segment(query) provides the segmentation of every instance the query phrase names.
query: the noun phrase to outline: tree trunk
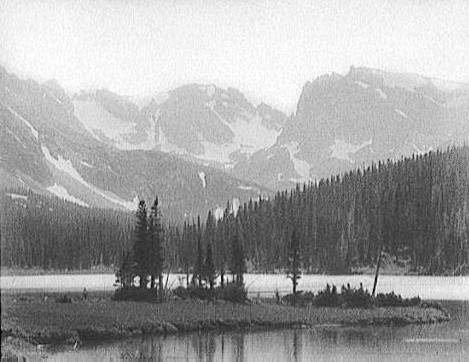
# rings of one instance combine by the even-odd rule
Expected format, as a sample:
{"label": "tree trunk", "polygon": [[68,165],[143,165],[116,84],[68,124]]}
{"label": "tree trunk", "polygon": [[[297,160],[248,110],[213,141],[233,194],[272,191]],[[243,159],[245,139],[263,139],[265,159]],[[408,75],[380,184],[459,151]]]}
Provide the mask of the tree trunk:
{"label": "tree trunk", "polygon": [[163,286],[163,277],[162,273],[159,273],[158,276],[158,285],[159,289],[158,293],[160,302],[164,301],[163,300],[163,291],[164,293]]}
{"label": "tree trunk", "polygon": [[372,295],[373,298],[375,295],[378,279],[380,265],[381,261],[382,253],[382,247],[380,247],[379,252],[378,259],[377,263],[375,276],[373,288]]}

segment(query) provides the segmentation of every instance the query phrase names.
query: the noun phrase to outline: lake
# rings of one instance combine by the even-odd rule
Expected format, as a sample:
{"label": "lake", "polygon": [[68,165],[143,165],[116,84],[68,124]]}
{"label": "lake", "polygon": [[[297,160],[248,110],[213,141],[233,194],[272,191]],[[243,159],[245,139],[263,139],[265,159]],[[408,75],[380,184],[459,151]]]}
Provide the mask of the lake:
{"label": "lake", "polygon": [[[404,297],[412,297],[418,295],[423,299],[450,300],[469,300],[469,276],[448,277],[432,276],[405,276],[383,275],[379,277],[377,292],[387,292],[394,291]],[[115,276],[111,274],[64,274],[60,275],[8,276],[0,276],[0,286],[2,291],[20,292],[25,291],[50,292],[64,292],[81,291],[85,287],[90,291],[110,291],[114,289]],[[291,292],[291,281],[281,274],[245,274],[245,282],[250,297],[272,295],[277,291],[283,295]],[[327,283],[339,286],[349,283],[353,287],[358,287],[361,282],[365,288],[372,290],[374,275],[303,275],[299,282],[299,290],[317,291],[324,288]],[[171,274],[168,281],[168,286],[175,287],[185,282],[185,276],[180,274]]]}
{"label": "lake", "polygon": [[135,360],[174,361],[268,361],[355,360],[369,361],[373,360],[388,361],[409,360],[424,361],[441,360],[446,361],[469,360],[469,302],[442,302],[452,315],[452,321],[444,323],[429,325],[419,325],[399,327],[345,327],[330,325],[317,326],[312,328],[249,332],[229,332],[225,333],[215,332],[162,337],[162,336],[135,338],[117,342],[90,346],[83,346],[77,350],[68,349],[50,350],[43,352],[48,361],[115,361],[123,359]]}
{"label": "lake", "polygon": [[[82,346],[75,351],[69,346],[42,352],[47,361],[60,361],[67,360],[114,361],[123,359],[166,360],[239,361],[273,361],[348,360],[469,360],[469,277],[397,276],[381,275],[378,284],[378,292],[394,291],[406,297],[419,296],[424,299],[445,300],[444,304],[449,308],[452,318],[450,322],[433,325],[419,325],[400,327],[349,327],[326,325],[303,329],[293,329],[250,332],[214,332],[163,337],[158,336],[128,339],[116,342]],[[85,287],[90,291],[112,291],[115,278],[112,274],[96,274],[74,275],[5,276],[0,277],[1,292],[21,293],[25,291],[48,292],[65,292],[80,291]],[[277,290],[281,294],[290,293],[291,282],[283,275],[246,274],[245,281],[251,297],[273,295]],[[362,283],[365,288],[372,289],[373,276],[367,275],[303,275],[300,281],[300,289],[316,291],[325,287],[326,283],[338,285],[349,283],[354,287]],[[184,275],[171,275],[167,284],[174,287],[184,282]]]}

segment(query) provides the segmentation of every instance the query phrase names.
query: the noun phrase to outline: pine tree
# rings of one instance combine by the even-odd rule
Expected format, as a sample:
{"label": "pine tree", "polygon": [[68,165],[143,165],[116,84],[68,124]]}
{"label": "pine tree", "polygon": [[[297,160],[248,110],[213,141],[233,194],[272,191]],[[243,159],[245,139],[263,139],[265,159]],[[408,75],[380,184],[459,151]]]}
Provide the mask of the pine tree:
{"label": "pine tree", "polygon": [[120,284],[120,288],[127,288],[132,286],[133,282],[134,276],[132,268],[132,256],[130,251],[124,251],[122,255],[121,267],[118,270],[116,274],[116,283]]}
{"label": "pine tree", "polygon": [[238,228],[238,224],[235,224],[235,230],[232,238],[231,253],[231,267],[230,267],[233,277],[233,281],[240,285],[244,283],[244,279],[243,277],[246,270],[246,262],[245,257],[244,250],[240,241],[239,236]]}
{"label": "pine tree", "polygon": [[207,246],[205,263],[204,264],[204,278],[208,283],[211,291],[213,289],[216,277],[216,271],[213,259],[212,248],[210,242]]}
{"label": "pine tree", "polygon": [[134,262],[134,269],[135,273],[140,279],[140,288],[146,288],[148,275],[150,274],[149,261],[150,260],[149,255],[150,254],[148,228],[147,211],[145,201],[141,199],[136,214],[136,222],[134,234],[133,254]]}
{"label": "pine tree", "polygon": [[203,277],[204,271],[203,256],[203,252],[201,244],[201,239],[199,234],[197,241],[197,253],[196,262],[194,267],[193,282],[197,281],[198,287],[201,288],[203,287]]}
{"label": "pine tree", "polygon": [[151,288],[154,288],[155,276],[158,278],[158,285],[159,291],[158,291],[160,302],[163,298],[163,274],[164,262],[163,237],[163,232],[160,219],[158,203],[158,197],[156,197],[152,206],[149,221],[149,231],[151,244],[150,247],[150,264],[151,284]]}
{"label": "pine tree", "polygon": [[288,253],[288,266],[289,268],[287,272],[287,276],[292,282],[293,295],[296,296],[297,290],[298,281],[301,277],[301,269],[300,271],[301,264],[300,257],[301,259],[301,254],[299,240],[297,234],[295,230],[293,230],[291,237]]}

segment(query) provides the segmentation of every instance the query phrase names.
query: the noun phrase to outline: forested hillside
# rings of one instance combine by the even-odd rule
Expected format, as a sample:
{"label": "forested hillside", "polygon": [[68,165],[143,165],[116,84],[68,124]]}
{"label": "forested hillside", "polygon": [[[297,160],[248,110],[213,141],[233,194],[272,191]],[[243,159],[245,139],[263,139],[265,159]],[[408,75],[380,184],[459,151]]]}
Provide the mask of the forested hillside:
{"label": "forested hillside", "polygon": [[[288,250],[294,229],[299,240],[301,251],[301,266],[305,271],[337,273],[351,271],[352,267],[374,265],[380,247],[398,262],[407,261],[412,270],[422,273],[458,273],[467,271],[469,263],[469,146],[465,145],[393,162],[381,162],[370,167],[300,186],[290,191],[279,192],[271,200],[261,199],[241,205],[236,213],[228,203],[223,216],[217,220],[212,212],[202,219],[188,221],[179,227],[166,225],[164,233],[166,268],[192,272],[195,262],[198,239],[204,249],[211,243],[217,269],[230,270],[229,260],[233,241],[239,238],[250,270],[271,271],[286,269],[288,262]],[[69,268],[78,269],[98,265],[117,265],[124,250],[130,247],[136,217],[130,213],[82,207],[71,203],[21,190],[8,190],[1,195],[1,242],[2,266],[13,267]]]}
{"label": "forested hillside", "polygon": [[237,236],[242,240],[248,261],[256,271],[272,271],[286,268],[288,261],[288,248],[294,229],[300,242],[302,267],[311,272],[349,272],[353,266],[374,265],[380,247],[398,260],[409,260],[412,270],[423,273],[460,272],[467,269],[469,262],[469,146],[454,147],[444,152],[437,151],[394,162],[379,163],[366,168],[301,186],[292,191],[279,193],[271,200],[252,201],[241,206],[235,218],[233,214],[217,222],[209,215],[204,227],[186,224],[180,237],[176,237],[172,245],[178,245],[174,263],[183,266],[187,263],[191,266],[197,238],[201,237],[203,244],[211,243],[215,245],[215,259],[219,266],[229,259],[230,241]]}
{"label": "forested hillside", "polygon": [[93,266],[102,265],[109,266],[116,263],[122,255],[123,248],[129,244],[133,227],[133,214],[110,209],[102,209],[83,207],[71,202],[64,201],[58,198],[45,196],[21,189],[16,189],[0,192],[1,267],[36,267],[44,269],[88,269]]}

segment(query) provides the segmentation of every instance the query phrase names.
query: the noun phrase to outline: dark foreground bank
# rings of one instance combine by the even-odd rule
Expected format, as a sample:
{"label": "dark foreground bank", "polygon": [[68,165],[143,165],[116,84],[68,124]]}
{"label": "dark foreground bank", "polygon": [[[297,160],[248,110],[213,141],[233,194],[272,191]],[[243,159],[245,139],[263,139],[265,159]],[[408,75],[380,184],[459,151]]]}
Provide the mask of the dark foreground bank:
{"label": "dark foreground bank", "polygon": [[46,296],[37,294],[9,295],[2,294],[1,329],[2,355],[18,349],[35,349],[39,346],[51,344],[62,344],[79,345],[83,343],[122,338],[145,334],[172,334],[203,330],[270,329],[276,328],[301,327],[324,324],[365,325],[398,325],[428,323],[434,323],[448,320],[449,316],[444,310],[432,307],[402,307],[361,309],[355,308],[325,308],[309,306],[302,308],[298,308],[270,303],[251,303],[239,304],[218,301],[212,302],[192,300],[172,300],[160,304],[137,302],[118,302],[110,300],[110,294],[93,294],[85,302],[77,296],[72,297],[72,303],[57,303],[57,295]]}

